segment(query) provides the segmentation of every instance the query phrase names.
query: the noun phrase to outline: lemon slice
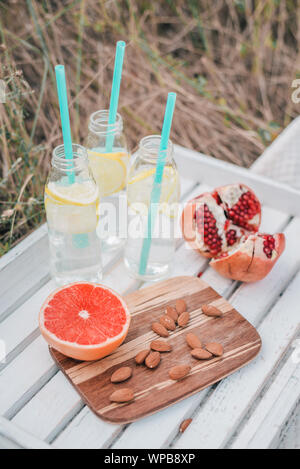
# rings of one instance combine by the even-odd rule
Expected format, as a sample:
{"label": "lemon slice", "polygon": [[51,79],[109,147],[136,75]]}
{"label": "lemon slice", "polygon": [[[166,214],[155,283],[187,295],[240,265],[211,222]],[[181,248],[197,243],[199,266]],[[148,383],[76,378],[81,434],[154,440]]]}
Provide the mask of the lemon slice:
{"label": "lemon slice", "polygon": [[49,228],[58,232],[69,234],[74,234],[87,233],[96,230],[97,222],[97,209],[99,201],[98,194],[98,189],[94,182],[90,181],[82,183],[75,183],[71,185],[60,185],[51,181],[45,188],[45,206],[47,217],[47,221]]}
{"label": "lemon slice", "polygon": [[149,177],[153,175],[154,175],[155,171],[154,167],[153,169],[145,171],[144,171],[140,173],[139,174],[128,181],[128,184],[131,185],[144,180]]}
{"label": "lemon slice", "polygon": [[98,189],[93,182],[88,181],[83,183],[74,183],[70,185],[60,185],[51,181],[45,188],[45,192],[52,200],[61,204],[73,205],[80,206],[85,206],[97,203],[99,195]]}
{"label": "lemon slice", "polygon": [[[134,210],[140,212],[142,211],[147,212],[150,204],[152,188],[154,180],[155,168],[143,171],[129,178],[127,192],[129,206]],[[160,211],[167,213],[166,207],[179,201],[179,183],[177,170],[171,167],[165,167],[163,176],[160,203]]]}
{"label": "lemon slice", "polygon": [[108,153],[101,153],[90,150],[88,152],[90,165],[92,172],[100,190],[102,196],[107,196],[120,191],[125,187],[127,171],[126,159],[128,158],[128,154],[124,152]]}

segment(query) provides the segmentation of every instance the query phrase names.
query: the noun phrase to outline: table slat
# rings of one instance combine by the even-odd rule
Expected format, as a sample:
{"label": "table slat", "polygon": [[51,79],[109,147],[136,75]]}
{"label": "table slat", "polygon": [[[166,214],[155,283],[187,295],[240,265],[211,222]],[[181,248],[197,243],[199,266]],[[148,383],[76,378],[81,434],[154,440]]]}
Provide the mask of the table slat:
{"label": "table slat", "polygon": [[295,412],[286,426],[283,432],[282,437],[278,449],[300,449],[300,401]]}
{"label": "table slat", "polygon": [[38,322],[38,313],[43,303],[47,297],[56,287],[54,281],[50,281],[41,288],[18,308],[0,324],[0,339],[5,340],[6,350],[6,363],[0,365],[0,369],[6,365],[24,349],[31,342],[39,335]]}
{"label": "table slat", "polygon": [[[45,441],[50,442],[57,432],[61,431],[69,420],[71,420],[80,410],[84,405],[72,385],[67,381],[62,373],[58,372],[39,392],[12,420],[12,422],[38,438]],[[38,405],[35,403],[38,395]]]}
{"label": "table slat", "polygon": [[255,173],[247,169],[228,162],[215,159],[195,151],[176,145],[175,148],[175,157],[180,173],[185,176],[190,175],[196,182],[205,181],[209,181],[214,187],[238,181],[247,185],[254,190],[261,201],[269,206],[283,211],[296,216],[300,216],[300,210],[299,201],[300,191],[292,187]]}
{"label": "table slat", "polygon": [[299,400],[300,388],[300,366],[290,355],[287,361],[276,378],[259,403],[255,410],[230,447],[233,449],[264,449],[278,446],[281,429],[287,421]]}
{"label": "table slat", "polygon": [[2,434],[8,438],[13,442],[14,442],[20,447],[24,449],[51,449],[51,446],[40,440],[31,435],[10,422],[3,417],[0,416],[0,434]]}
{"label": "table slat", "polygon": [[53,443],[53,447],[60,449],[98,449],[102,447],[104,441],[107,448],[120,431],[120,426],[116,425],[100,420],[86,405],[81,411],[63,431]]}
{"label": "table slat", "polygon": [[0,387],[1,391],[0,408],[0,414],[4,415],[9,418],[15,415],[49,380],[57,372],[57,368],[50,355],[46,346],[43,338],[40,336],[31,344],[6,368],[0,374]]}
{"label": "table slat", "polygon": [[0,311],[0,320],[7,316],[18,306],[28,298],[49,279],[49,272],[48,261],[49,257],[47,233],[46,225],[43,225],[27,237],[24,241],[19,244],[8,253],[0,258],[0,294],[1,298]]}

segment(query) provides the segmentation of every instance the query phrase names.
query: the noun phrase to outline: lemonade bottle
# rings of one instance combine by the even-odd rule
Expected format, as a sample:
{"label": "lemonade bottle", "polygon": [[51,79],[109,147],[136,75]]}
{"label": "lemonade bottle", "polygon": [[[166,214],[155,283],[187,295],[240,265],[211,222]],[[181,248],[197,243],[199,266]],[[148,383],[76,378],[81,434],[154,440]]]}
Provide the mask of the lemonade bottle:
{"label": "lemonade bottle", "polygon": [[[120,224],[120,205],[125,196],[127,169],[129,161],[129,155],[125,137],[123,133],[123,121],[121,116],[117,113],[116,119],[114,124],[108,124],[109,110],[100,110],[91,115],[89,121],[89,131],[86,144],[88,150],[89,164],[98,186],[101,199],[98,232],[104,250],[109,250],[118,248],[125,242],[126,236],[122,236]],[[112,151],[106,152],[106,146],[107,138],[111,140],[111,147]]]}
{"label": "lemonade bottle", "polygon": [[96,233],[97,221],[97,211],[99,203],[99,193],[98,188],[89,170],[87,152],[85,148],[79,145],[73,144],[73,159],[66,159],[63,144],[54,149],[51,164],[51,170],[45,188],[45,205],[48,229],[50,249],[50,267],[52,276],[58,284],[65,284],[77,281],[100,281],[102,273],[100,241]]}
{"label": "lemonade bottle", "polygon": [[141,276],[139,272],[140,262],[143,243],[147,228],[148,214],[161,137],[157,134],[143,138],[140,143],[138,151],[129,169],[127,187],[128,217],[128,236],[125,250],[124,261],[132,276],[146,280],[154,280],[162,278],[168,275],[171,262],[174,257],[178,210],[178,206],[180,195],[180,186],[178,170],[173,155],[173,146],[170,140],[168,145],[166,161],[163,174],[160,202],[153,231],[151,246],[145,275]]}

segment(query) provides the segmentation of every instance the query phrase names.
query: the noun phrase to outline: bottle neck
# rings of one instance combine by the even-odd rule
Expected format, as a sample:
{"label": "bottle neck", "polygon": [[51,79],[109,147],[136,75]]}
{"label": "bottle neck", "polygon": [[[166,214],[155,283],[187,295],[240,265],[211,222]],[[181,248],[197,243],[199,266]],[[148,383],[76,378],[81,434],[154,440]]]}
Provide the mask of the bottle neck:
{"label": "bottle neck", "polygon": [[60,171],[69,172],[76,170],[85,170],[88,166],[88,157],[86,149],[82,146],[77,144],[72,144],[73,158],[68,158],[66,157],[64,145],[59,145],[53,150],[51,163],[53,167]]}
{"label": "bottle neck", "polygon": [[115,123],[109,124],[109,110],[99,110],[94,113],[90,116],[89,123],[89,131],[100,136],[112,135],[116,135],[122,133],[123,127],[123,121],[121,116],[118,112],[117,114]]}
{"label": "bottle neck", "polygon": [[[139,144],[139,152],[145,159],[154,161],[158,159],[161,140],[161,135],[152,135],[143,138]],[[169,139],[167,150],[166,161],[170,161],[173,157],[173,143]]]}

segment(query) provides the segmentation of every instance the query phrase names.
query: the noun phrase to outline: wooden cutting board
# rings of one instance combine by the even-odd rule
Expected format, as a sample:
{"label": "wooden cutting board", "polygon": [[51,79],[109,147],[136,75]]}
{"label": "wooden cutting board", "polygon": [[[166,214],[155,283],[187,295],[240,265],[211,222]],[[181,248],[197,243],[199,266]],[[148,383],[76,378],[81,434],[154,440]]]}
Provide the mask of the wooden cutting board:
{"label": "wooden cutting board", "polygon": [[[131,313],[132,319],[128,335],[124,344],[111,355],[96,362],[81,362],[68,358],[50,347],[50,352],[55,361],[82,397],[86,404],[101,418],[112,423],[127,423],[138,419],[167,407],[199,391],[229,375],[251,361],[258,353],[261,347],[261,340],[255,328],[238,313],[229,303],[202,280],[194,277],[183,276],[169,279],[127,295],[125,299]],[[149,347],[150,342],[158,337],[151,329],[151,323],[159,319],[167,305],[175,306],[175,301],[181,297],[187,302],[187,308],[190,313],[190,323],[184,328],[177,327],[175,331],[170,333],[169,341],[174,349],[169,353],[161,354],[161,362],[157,369],[151,370],[142,365],[136,366],[134,358],[139,351]],[[222,344],[224,348],[224,356],[206,361],[198,361],[190,355],[191,349],[186,345],[185,337],[188,332],[195,332],[204,344],[215,341]],[[114,391],[123,387],[131,387],[135,393],[135,400],[126,404],[111,403],[109,397]],[[134,369],[132,378],[124,383],[112,384],[110,380],[111,374],[121,366],[130,366]],[[170,380],[168,374],[170,368],[179,364],[189,364],[192,368],[190,374],[179,382]],[[225,314],[220,318],[206,317],[201,310],[201,304],[214,304]]]}

